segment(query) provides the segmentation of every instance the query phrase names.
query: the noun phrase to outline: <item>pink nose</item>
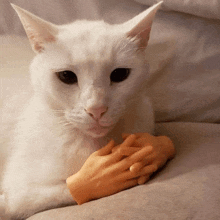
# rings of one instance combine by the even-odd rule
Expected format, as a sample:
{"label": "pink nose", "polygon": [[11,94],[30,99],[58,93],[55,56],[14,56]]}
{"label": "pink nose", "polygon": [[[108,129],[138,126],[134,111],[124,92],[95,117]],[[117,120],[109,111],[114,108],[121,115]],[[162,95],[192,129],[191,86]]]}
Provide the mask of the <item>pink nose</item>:
{"label": "pink nose", "polygon": [[104,106],[100,106],[102,107],[92,107],[85,109],[86,113],[92,117],[93,119],[98,120],[101,118],[108,109],[108,107]]}

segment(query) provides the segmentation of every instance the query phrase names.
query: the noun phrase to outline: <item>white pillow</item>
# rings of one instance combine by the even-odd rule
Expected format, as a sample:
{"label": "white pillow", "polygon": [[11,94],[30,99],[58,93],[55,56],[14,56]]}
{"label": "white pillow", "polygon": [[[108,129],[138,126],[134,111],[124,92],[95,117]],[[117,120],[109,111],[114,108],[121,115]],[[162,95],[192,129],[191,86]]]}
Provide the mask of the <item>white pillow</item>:
{"label": "white pillow", "polygon": [[[189,1],[179,0],[163,0],[163,3],[161,8],[165,10],[176,11],[182,12],[198,16],[215,19],[220,19],[220,1],[216,0],[217,1],[201,0],[193,0]],[[156,0],[135,0],[136,2],[150,6],[160,1]]]}
{"label": "white pillow", "polygon": [[211,20],[176,12],[164,12],[162,11],[158,13],[153,25],[151,36],[147,53],[149,62],[153,66],[152,71],[154,72],[153,77],[149,85],[148,94],[152,99],[156,113],[156,121],[163,121],[220,122],[220,28],[218,20]]}

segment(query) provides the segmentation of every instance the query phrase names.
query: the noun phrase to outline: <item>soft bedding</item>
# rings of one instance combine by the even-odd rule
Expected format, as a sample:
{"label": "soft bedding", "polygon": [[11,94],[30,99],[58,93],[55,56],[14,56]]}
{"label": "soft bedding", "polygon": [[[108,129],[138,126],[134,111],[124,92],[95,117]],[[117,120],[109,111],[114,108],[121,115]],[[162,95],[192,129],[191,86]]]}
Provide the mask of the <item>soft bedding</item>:
{"label": "soft bedding", "polygon": [[[207,18],[216,19],[220,19],[220,3],[218,0],[214,1],[200,0],[164,0],[163,6],[162,9],[171,11],[170,10],[182,12],[198,16]],[[134,0],[137,2],[146,5],[152,5],[158,2],[158,0]]]}
{"label": "soft bedding", "polygon": [[[193,219],[203,220],[212,219],[220,219],[220,189],[219,185],[220,179],[220,55],[220,6],[218,1],[197,1],[165,0],[161,11],[157,14],[153,27],[147,53],[152,75],[149,85],[147,95],[151,97],[155,111],[155,118],[157,122],[157,133],[168,135],[173,139],[177,149],[177,156],[146,185],[136,187],[105,198],[87,203],[81,206],[73,206],[50,210],[34,215],[28,219],[102,219]],[[29,96],[31,91],[29,87],[28,66],[34,54],[31,50],[18,19],[11,9],[8,0],[1,0],[0,5],[0,62],[0,182],[8,148],[7,144],[10,136],[8,132],[13,125],[15,116],[22,110],[22,104],[20,97]],[[129,0],[115,1],[88,0],[67,2],[50,0],[45,3],[41,1],[13,0],[12,2],[23,7],[44,18],[55,23],[60,24],[72,21],[78,18],[97,19],[102,18],[111,23],[117,23],[129,19],[157,1],[151,0]],[[4,216],[0,197],[0,218]]]}

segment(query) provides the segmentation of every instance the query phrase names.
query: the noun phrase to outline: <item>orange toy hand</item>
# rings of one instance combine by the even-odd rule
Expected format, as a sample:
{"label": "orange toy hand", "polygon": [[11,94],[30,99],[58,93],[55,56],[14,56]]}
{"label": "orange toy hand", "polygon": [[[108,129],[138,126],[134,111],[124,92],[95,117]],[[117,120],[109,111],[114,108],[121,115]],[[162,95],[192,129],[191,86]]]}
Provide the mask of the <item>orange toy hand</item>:
{"label": "orange toy hand", "polygon": [[[80,170],[75,174],[67,178],[66,182],[71,194],[74,199],[78,204],[82,204],[91,200],[111,195],[118,192],[123,190],[137,185],[139,176],[144,176],[148,173],[151,173],[155,171],[155,167],[150,165],[145,168],[138,172],[131,172],[129,168],[133,166],[131,165],[139,164],[139,161],[143,162],[143,158],[147,158],[147,155],[152,151],[147,147],[143,147],[139,150],[131,154],[125,158],[122,154],[120,149],[116,150],[113,150],[115,144],[112,139],[106,146],[90,155]],[[136,135],[130,135],[120,146],[121,149],[132,148],[136,140]],[[112,154],[112,150],[114,151]]]}
{"label": "orange toy hand", "polygon": [[[176,152],[173,144],[171,140],[166,136],[153,136],[148,133],[137,133],[135,135],[137,139],[134,142],[132,146],[120,145],[114,148],[113,151],[120,150],[120,153],[125,156],[129,156],[135,153],[135,152],[139,152],[142,148],[148,149],[149,154],[146,156],[140,157],[140,161],[137,162],[132,165],[131,165],[130,169],[131,173],[135,173],[136,175],[140,174],[140,178],[138,180],[138,184],[143,184],[147,181],[149,180],[150,176],[154,172],[163,166],[167,161],[167,160],[172,159],[175,155]],[[123,139],[125,140],[131,136],[130,134],[123,134]],[[155,170],[151,173],[149,173],[149,168]],[[145,172],[145,175],[141,175],[141,174]]]}

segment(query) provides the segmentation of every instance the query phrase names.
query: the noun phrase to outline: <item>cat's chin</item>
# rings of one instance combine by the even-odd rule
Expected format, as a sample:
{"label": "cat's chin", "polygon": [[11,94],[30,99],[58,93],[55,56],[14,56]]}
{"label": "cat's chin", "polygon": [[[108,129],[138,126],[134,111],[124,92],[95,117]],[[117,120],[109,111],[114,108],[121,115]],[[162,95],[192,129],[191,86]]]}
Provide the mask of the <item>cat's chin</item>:
{"label": "cat's chin", "polygon": [[96,130],[98,131],[94,130],[88,130],[87,129],[86,134],[94,138],[100,138],[106,136],[106,135],[109,131],[110,130],[105,131],[101,130],[102,131]]}
{"label": "cat's chin", "polygon": [[85,129],[84,132],[88,135],[94,138],[101,138],[105,136],[109,133],[112,128],[113,127],[90,127],[92,128]]}

